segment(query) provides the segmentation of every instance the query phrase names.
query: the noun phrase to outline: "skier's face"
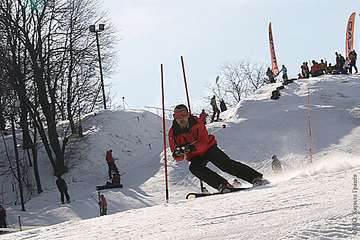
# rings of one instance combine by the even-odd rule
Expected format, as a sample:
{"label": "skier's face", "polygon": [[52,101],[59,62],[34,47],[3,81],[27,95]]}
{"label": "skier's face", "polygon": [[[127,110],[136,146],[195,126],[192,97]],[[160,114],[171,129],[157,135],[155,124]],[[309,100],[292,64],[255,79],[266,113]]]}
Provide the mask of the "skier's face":
{"label": "skier's face", "polygon": [[174,112],[174,117],[177,122],[180,126],[180,127],[184,128],[187,127],[188,122],[189,118],[189,114],[187,112],[185,108],[181,108],[179,109],[175,109]]}

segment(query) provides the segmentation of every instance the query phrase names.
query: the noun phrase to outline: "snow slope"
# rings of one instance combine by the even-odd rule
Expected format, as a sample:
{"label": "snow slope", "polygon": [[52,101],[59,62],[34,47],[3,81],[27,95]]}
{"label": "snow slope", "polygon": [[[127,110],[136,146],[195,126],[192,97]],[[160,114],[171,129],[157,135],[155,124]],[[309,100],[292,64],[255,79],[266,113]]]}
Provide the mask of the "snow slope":
{"label": "snow slope", "polygon": [[[186,193],[199,190],[199,181],[189,173],[186,161],[178,163],[171,159],[171,153],[167,151],[170,201],[166,204],[161,118],[146,111],[106,111],[84,117],[85,139],[81,141],[84,161],[65,175],[74,203],[59,205],[59,194],[54,186],[26,203],[27,212],[19,212],[20,206],[7,207],[10,227],[17,227],[17,216],[22,216],[24,226],[47,226],[37,229],[3,235],[1,239],[96,239],[100,238],[115,239],[345,239],[360,239],[356,234],[359,228],[358,211],[358,178],[360,170],[359,119],[360,114],[358,90],[360,86],[359,75],[337,75],[296,81],[282,89],[280,100],[269,100],[271,93],[279,84],[264,86],[247,99],[222,114],[224,121],[207,125],[210,133],[225,124],[226,128],[215,133],[219,145],[231,158],[244,162],[262,172],[273,183],[269,186],[248,191],[191,200],[184,200]],[[90,196],[96,197],[95,186],[106,182],[107,166],[104,160],[105,150],[113,148],[120,171],[126,173],[122,178],[124,189],[102,191],[108,202],[108,216],[98,217],[98,206]],[[313,167],[301,168],[309,159],[308,91],[310,95]],[[270,168],[272,154],[278,155],[286,173],[282,176],[274,176]],[[46,181],[53,184],[56,179],[50,175]],[[232,176],[221,173],[231,181]],[[172,123],[168,120],[167,127]]]}

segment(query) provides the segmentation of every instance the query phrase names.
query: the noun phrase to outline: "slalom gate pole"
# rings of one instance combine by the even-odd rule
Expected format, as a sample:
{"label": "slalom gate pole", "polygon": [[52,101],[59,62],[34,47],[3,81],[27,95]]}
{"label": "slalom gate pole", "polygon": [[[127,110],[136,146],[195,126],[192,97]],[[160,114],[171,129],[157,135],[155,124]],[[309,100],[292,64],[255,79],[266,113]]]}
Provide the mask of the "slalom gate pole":
{"label": "slalom gate pole", "polygon": [[162,103],[163,121],[163,129],[164,147],[164,154],[165,170],[165,174],[166,192],[166,202],[169,203],[169,197],[168,182],[167,163],[166,144],[166,135],[165,116],[165,110],[164,85],[163,66],[163,64],[161,64],[161,78],[162,96]]}
{"label": "slalom gate pole", "polygon": [[[189,112],[191,115],[191,110],[189,96],[188,90],[186,77],[185,66],[183,56],[180,57],[181,59],[182,68],[183,72],[184,82],[186,94],[188,105]],[[201,192],[203,189],[203,183],[201,179],[200,182]]]}
{"label": "slalom gate pole", "polygon": [[20,216],[18,216],[19,223],[19,227],[20,231],[22,231],[21,220]]}
{"label": "slalom gate pole", "polygon": [[308,88],[308,114],[309,130],[309,147],[310,157],[308,163],[308,164],[312,164],[312,137],[311,130],[310,113],[310,92]]}
{"label": "slalom gate pole", "polygon": [[187,84],[185,69],[184,60],[182,55],[181,57],[181,61],[183,73],[185,88],[186,94],[188,105],[189,112],[191,115],[191,110],[189,96]]}

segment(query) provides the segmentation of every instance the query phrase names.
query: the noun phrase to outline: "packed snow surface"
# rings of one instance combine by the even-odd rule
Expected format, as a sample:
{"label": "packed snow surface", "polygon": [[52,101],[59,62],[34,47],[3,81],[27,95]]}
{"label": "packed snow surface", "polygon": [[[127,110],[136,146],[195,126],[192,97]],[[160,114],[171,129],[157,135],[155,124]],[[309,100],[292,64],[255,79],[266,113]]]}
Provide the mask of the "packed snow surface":
{"label": "packed snow surface", "polygon": [[[147,111],[137,110],[104,111],[83,116],[84,137],[77,142],[82,161],[63,176],[69,187],[70,196],[74,200],[69,204],[61,204],[55,182],[56,178],[50,173],[41,177],[46,190],[26,203],[26,211],[22,212],[19,205],[7,206],[9,228],[18,228],[18,215],[24,226],[43,226],[35,229],[1,235],[1,239],[230,239],[359,239],[358,184],[360,169],[360,75],[327,75],[320,77],[295,81],[281,90],[280,100],[270,100],[271,93],[280,83],[267,85],[258,90],[250,97],[242,101],[235,107],[220,114],[225,121],[207,124],[209,134],[226,124],[226,128],[214,133],[219,145],[231,158],[249,165],[262,173],[271,181],[270,185],[235,193],[185,200],[188,192],[199,192],[199,181],[188,170],[187,161],[175,162],[167,148],[167,159],[170,202],[166,202],[165,185],[165,161],[163,151],[163,139],[162,118]],[[93,198],[97,199],[96,185],[103,185],[107,180],[107,166],[105,160],[105,151],[113,148],[113,155],[121,172],[124,188],[101,191],[108,201],[108,215],[99,217],[99,207]],[[271,168],[271,157],[274,153],[281,161],[285,174],[278,176],[274,175]],[[310,99],[310,117],[313,165],[306,164],[310,160],[308,101]],[[208,165],[231,181],[234,177],[220,171],[210,164]],[[43,161],[40,170],[50,169],[48,161]],[[171,121],[167,119],[166,128],[170,127]],[[217,191],[204,184],[212,192]]]}

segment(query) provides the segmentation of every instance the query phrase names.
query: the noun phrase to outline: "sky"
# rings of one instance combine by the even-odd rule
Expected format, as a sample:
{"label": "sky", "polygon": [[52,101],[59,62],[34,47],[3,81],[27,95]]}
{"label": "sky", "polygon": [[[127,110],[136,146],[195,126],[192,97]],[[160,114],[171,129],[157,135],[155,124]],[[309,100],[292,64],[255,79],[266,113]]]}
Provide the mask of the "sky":
{"label": "sky", "polygon": [[[263,86],[247,99],[236,106],[220,114],[224,121],[207,124],[208,133],[220,129],[214,134],[220,148],[230,157],[255,169],[272,183],[243,192],[186,200],[185,196],[190,192],[200,192],[199,180],[189,170],[187,161],[178,162],[172,159],[170,148],[166,150],[167,163],[169,203],[165,197],[165,165],[161,116],[142,110],[100,111],[96,114],[90,113],[82,118],[84,137],[77,143],[76,151],[84,161],[75,165],[62,176],[67,183],[71,200],[71,204],[60,204],[60,197],[45,149],[40,147],[38,153],[43,192],[25,203],[25,211],[21,211],[20,204],[15,205],[14,201],[20,202],[13,176],[0,175],[1,204],[6,208],[8,227],[19,231],[18,216],[25,230],[31,226],[37,229],[1,235],[0,240],[87,239],[132,239],[136,240],[199,239],[273,240],[304,239],[359,239],[359,220],[360,129],[359,122],[360,114],[359,101],[360,74],[349,75],[327,75],[294,82],[285,86],[278,100],[270,100],[271,92],[282,83]],[[113,149],[113,155],[120,172],[123,188],[102,190],[108,205],[108,215],[99,217],[98,194],[94,186],[104,184],[108,180],[105,153],[108,148]],[[310,95],[313,165],[308,168],[301,168],[309,159],[308,91]],[[281,162],[284,174],[275,175],[271,167],[271,157],[274,153]],[[235,176],[225,173],[210,163],[206,165],[232,183]],[[9,147],[12,140],[11,136],[3,136]],[[218,191],[204,182],[204,186],[211,192]],[[246,187],[251,185],[242,179],[236,178]],[[19,151],[21,159],[27,151]],[[6,151],[1,144],[0,152]]]}
{"label": "sky", "polygon": [[304,61],[324,59],[331,63],[335,62],[335,50],[344,55],[346,26],[351,13],[356,12],[354,49],[360,49],[359,19],[360,1],[354,0],[334,0],[330,1],[322,0],[275,0],[271,1],[263,0],[242,1],[228,0],[184,0],[180,1],[158,0],[104,0],[102,7],[109,12],[119,31],[117,50],[118,58],[115,73],[111,78],[105,78],[105,84],[111,84],[110,90],[116,94],[115,100],[116,106],[135,109],[144,109],[144,106],[161,107],[161,87],[160,64],[164,64],[165,106],[171,109],[178,103],[186,103],[186,97],[180,56],[184,57],[185,67],[191,105],[194,112],[207,107],[212,94],[205,89],[206,84],[213,84],[223,64],[245,59],[271,66],[268,33],[268,26],[271,21],[275,48],[279,67],[283,64],[287,65],[289,77],[296,77],[300,70],[300,66]]}

